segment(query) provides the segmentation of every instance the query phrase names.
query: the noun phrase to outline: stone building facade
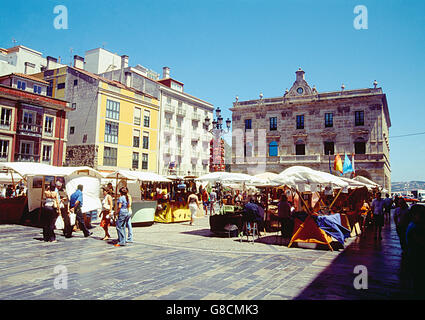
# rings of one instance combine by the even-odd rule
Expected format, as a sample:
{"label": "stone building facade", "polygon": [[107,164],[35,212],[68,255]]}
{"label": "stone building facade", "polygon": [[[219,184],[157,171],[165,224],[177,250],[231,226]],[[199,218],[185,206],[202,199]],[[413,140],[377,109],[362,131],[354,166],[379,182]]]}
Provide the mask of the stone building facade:
{"label": "stone building facade", "polygon": [[303,70],[299,69],[296,73],[296,79],[291,88],[282,97],[264,98],[260,94],[260,99],[234,102],[231,109],[233,126],[232,157],[231,172],[254,173],[268,171],[278,173],[291,166],[300,165],[327,172],[333,169],[334,155],[339,154],[344,162],[345,152],[352,161],[354,156],[355,173],[366,176],[390,191],[391,187],[391,175],[389,151],[389,129],[391,125],[386,96],[375,80],[373,88],[346,90],[343,84],[340,91],[319,93],[315,87],[311,88],[305,79]]}

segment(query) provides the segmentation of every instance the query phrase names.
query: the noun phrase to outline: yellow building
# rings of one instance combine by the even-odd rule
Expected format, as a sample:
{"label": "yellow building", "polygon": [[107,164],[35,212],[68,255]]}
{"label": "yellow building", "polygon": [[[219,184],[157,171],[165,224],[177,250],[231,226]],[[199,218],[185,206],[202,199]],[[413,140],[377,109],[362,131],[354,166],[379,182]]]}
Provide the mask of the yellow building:
{"label": "yellow building", "polygon": [[107,79],[79,68],[67,66],[62,68],[45,71],[38,75],[49,82],[48,94],[54,97],[68,100],[73,110],[67,114],[69,121],[67,138],[68,142],[66,156],[66,163],[71,166],[87,165],[101,171],[110,172],[119,169],[131,169],[143,171],[158,172],[158,160],[159,100],[154,97],[129,87],[118,81]]}

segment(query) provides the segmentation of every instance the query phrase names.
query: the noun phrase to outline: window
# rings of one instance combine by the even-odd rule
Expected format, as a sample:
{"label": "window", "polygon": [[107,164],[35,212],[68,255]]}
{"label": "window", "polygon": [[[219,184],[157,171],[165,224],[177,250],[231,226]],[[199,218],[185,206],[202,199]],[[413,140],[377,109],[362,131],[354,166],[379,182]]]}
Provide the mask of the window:
{"label": "window", "polygon": [[270,117],[270,131],[272,131],[277,130],[277,117]]}
{"label": "window", "polygon": [[73,85],[76,86],[78,85],[78,79],[76,79],[73,81]]}
{"label": "window", "polygon": [[245,130],[248,130],[252,129],[252,119],[245,119]]}
{"label": "window", "polygon": [[103,165],[108,166],[116,166],[117,164],[117,149],[115,148],[108,147],[104,147],[104,154]]}
{"label": "window", "polygon": [[305,144],[303,143],[297,143],[295,146],[296,155],[305,155]]}
{"label": "window", "polygon": [[355,126],[363,126],[364,124],[364,111],[355,111]]}
{"label": "window", "polygon": [[139,153],[137,152],[133,152],[132,157],[132,168],[134,169],[138,169],[139,167]]}
{"label": "window", "polygon": [[70,128],[70,134],[74,134],[75,130],[75,128],[76,127],[72,126]]}
{"label": "window", "polygon": [[276,141],[272,141],[271,143],[270,141],[269,148],[269,155],[270,157],[274,156],[278,156],[278,143]]}
{"label": "window", "polygon": [[133,147],[138,148],[140,147],[140,130],[136,129],[134,129],[133,132]]}
{"label": "window", "polygon": [[87,134],[84,134],[83,136],[82,143],[86,143],[87,141]]}
{"label": "window", "polygon": [[147,132],[143,132],[143,149],[149,149],[149,133]]}
{"label": "window", "polygon": [[297,115],[296,118],[296,129],[304,129],[304,115]]}
{"label": "window", "polygon": [[105,127],[105,142],[116,144],[118,143],[118,130],[119,126],[118,123],[107,121],[106,120]]}
{"label": "window", "polygon": [[106,105],[106,118],[110,119],[119,120],[120,104],[119,102],[116,102],[108,99]]}
{"label": "window", "polygon": [[72,104],[71,106],[74,111],[76,108],[76,103],[72,103]]}
{"label": "window", "polygon": [[133,119],[134,125],[140,125],[141,123],[141,108],[135,107],[134,112],[134,117]]}
{"label": "window", "polygon": [[144,112],[144,127],[149,127],[150,125],[150,111],[146,110]]}
{"label": "window", "polygon": [[41,94],[41,86],[35,85],[34,84],[33,89],[34,93],[39,94]]}
{"label": "window", "polygon": [[333,113],[325,113],[325,127],[333,127]]}
{"label": "window", "polygon": [[53,134],[53,126],[54,118],[51,116],[45,116],[44,127],[44,134],[49,135],[47,136],[52,136]]}
{"label": "window", "polygon": [[17,83],[17,88],[22,90],[26,90],[26,82],[24,81],[18,80]]}
{"label": "window", "polygon": [[20,150],[20,154],[23,155],[33,155],[33,142],[23,141],[21,141]]}
{"label": "window", "polygon": [[37,128],[32,126],[35,124],[36,114],[32,112],[23,110],[23,113],[21,129],[23,130],[34,131],[32,130],[37,131]]}
{"label": "window", "polygon": [[46,162],[50,164],[51,162],[52,146],[50,145],[43,145],[42,154],[42,162]]}
{"label": "window", "polygon": [[8,161],[9,145],[9,141],[7,140],[0,140],[0,161]]}
{"label": "window", "polygon": [[49,86],[48,84],[46,95],[51,97],[53,92],[53,80],[49,80],[48,83],[49,81]]}
{"label": "window", "polygon": [[167,96],[167,103],[170,104],[171,104],[171,97]]}
{"label": "window", "polygon": [[5,108],[1,108],[0,128],[1,129],[5,129],[9,130],[10,128],[12,112],[12,109]]}
{"label": "window", "polygon": [[334,155],[334,142],[324,142],[324,154],[327,155]]}
{"label": "window", "polygon": [[65,83],[60,83],[57,85],[57,89],[64,89],[65,87]]}
{"label": "window", "polygon": [[354,143],[355,154],[365,154],[366,152],[366,144],[364,140],[362,139],[357,139]]}
{"label": "window", "polygon": [[142,153],[142,169],[147,170],[148,168],[148,154],[144,153]]}

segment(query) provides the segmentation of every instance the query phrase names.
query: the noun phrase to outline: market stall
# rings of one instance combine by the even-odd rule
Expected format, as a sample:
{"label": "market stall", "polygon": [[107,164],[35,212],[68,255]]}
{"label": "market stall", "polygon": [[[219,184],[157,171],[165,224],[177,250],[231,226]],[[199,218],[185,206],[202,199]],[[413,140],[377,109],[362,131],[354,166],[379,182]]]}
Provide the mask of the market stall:
{"label": "market stall", "polygon": [[[155,214],[158,207],[158,202],[161,197],[164,185],[166,185],[172,181],[156,173],[124,170],[118,170],[106,175],[104,179],[115,179],[115,192],[114,196],[115,200],[115,207],[117,207],[116,202],[119,196],[119,189],[124,186],[128,188],[132,201],[131,209],[132,209],[131,221],[133,226],[152,225],[155,220]],[[159,193],[156,189],[161,190]]]}
{"label": "market stall", "polygon": [[45,186],[51,182],[61,181],[69,197],[76,189],[78,184],[84,184],[83,194],[85,199],[83,203],[82,212],[84,213],[96,210],[100,210],[101,206],[99,198],[99,193],[100,179],[103,177],[101,173],[89,167],[58,167],[39,163],[21,162],[5,162],[0,164],[0,171],[14,176],[17,175],[22,178],[20,182],[24,181],[27,187],[25,196],[14,198],[15,205],[12,209],[10,205],[2,210],[1,207],[5,200],[0,200],[0,213],[5,212],[13,212],[13,219],[7,219],[11,223],[19,223],[26,207],[29,215],[32,219],[34,214],[38,214],[36,221],[38,223],[40,211],[44,200],[44,192]]}
{"label": "market stall", "polygon": [[[348,183],[331,174],[314,170],[306,167],[298,166],[294,166],[285,170],[271,181],[281,184],[285,191],[289,191],[295,194],[291,199],[295,205],[296,211],[294,214],[294,225],[293,234],[289,243],[288,247],[291,247],[293,243],[324,244],[331,250],[333,250],[331,243],[335,240],[344,245],[344,239],[350,236],[350,230],[344,227],[339,213],[334,213],[330,211],[333,205],[340,195],[342,189],[348,186]],[[334,198],[329,206],[323,203],[320,194],[326,187],[328,190],[327,194]],[[321,201],[322,211],[317,211],[316,203]]]}

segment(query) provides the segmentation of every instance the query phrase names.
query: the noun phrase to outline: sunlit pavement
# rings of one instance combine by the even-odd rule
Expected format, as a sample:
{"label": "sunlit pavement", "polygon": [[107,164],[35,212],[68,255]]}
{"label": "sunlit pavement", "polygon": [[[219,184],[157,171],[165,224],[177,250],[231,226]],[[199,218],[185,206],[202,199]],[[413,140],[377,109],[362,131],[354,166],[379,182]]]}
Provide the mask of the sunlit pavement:
{"label": "sunlit pavement", "polygon": [[[304,299],[400,299],[411,298],[401,270],[401,251],[393,221],[384,227],[382,240],[374,240],[370,230],[364,237],[355,237],[348,239],[344,250],[334,251],[287,247],[275,233],[267,233],[254,243],[224,236],[218,237],[210,233],[208,217],[197,218],[193,227],[188,222],[173,224],[155,224],[149,227],[134,227],[134,242],[124,247],[113,247],[114,241],[101,241],[105,233],[95,222],[92,236],[86,239],[81,232],[74,232],[72,239],[65,239],[60,231],[56,231],[58,243],[46,243],[42,241],[42,229],[17,225],[0,225],[0,299],[115,299],[177,300]],[[361,280],[364,289],[356,289],[354,284],[358,276],[367,276]],[[355,272],[356,266],[365,266],[366,273]],[[116,237],[116,228],[110,228],[111,237]]]}

